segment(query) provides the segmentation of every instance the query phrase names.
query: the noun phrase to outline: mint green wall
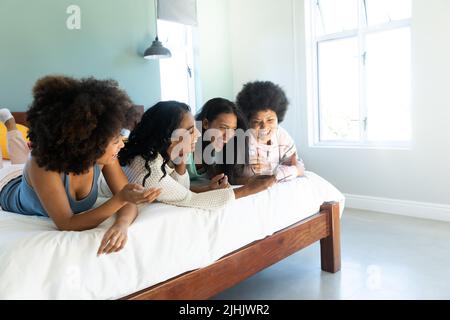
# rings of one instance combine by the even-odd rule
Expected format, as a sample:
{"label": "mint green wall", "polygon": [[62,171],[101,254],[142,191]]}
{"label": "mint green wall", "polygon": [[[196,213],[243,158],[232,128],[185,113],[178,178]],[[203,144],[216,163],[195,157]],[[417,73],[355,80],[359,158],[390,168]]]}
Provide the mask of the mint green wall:
{"label": "mint green wall", "polygon": [[[157,61],[148,61],[142,58],[142,53],[150,44],[154,37],[154,13],[153,0],[0,0],[0,106],[9,108],[15,111],[25,111],[31,100],[31,90],[35,81],[44,75],[58,73],[77,77],[94,76],[98,78],[113,78],[119,81],[121,87],[127,91],[135,103],[148,106],[160,99],[159,65]],[[67,30],[66,21],[69,16],[66,12],[67,7],[73,4],[81,7],[81,30]]]}

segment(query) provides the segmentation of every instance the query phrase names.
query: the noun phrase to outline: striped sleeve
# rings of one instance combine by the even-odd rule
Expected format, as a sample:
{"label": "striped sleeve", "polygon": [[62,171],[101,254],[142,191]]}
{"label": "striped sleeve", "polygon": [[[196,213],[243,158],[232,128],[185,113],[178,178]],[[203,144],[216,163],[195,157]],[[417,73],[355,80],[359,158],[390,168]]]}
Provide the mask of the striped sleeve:
{"label": "striped sleeve", "polygon": [[[235,199],[234,192],[232,188],[215,190],[201,193],[195,193],[191,191],[175,179],[169,173],[164,176],[161,170],[161,166],[163,162],[160,156],[150,164],[151,174],[147,179],[144,188],[162,188],[161,194],[157,199],[158,201],[169,204],[184,207],[190,207],[208,210],[217,209],[222,207]],[[147,173],[145,166],[145,160],[141,157],[136,157],[130,165],[124,169],[131,183],[138,183],[142,184],[143,180]]]}

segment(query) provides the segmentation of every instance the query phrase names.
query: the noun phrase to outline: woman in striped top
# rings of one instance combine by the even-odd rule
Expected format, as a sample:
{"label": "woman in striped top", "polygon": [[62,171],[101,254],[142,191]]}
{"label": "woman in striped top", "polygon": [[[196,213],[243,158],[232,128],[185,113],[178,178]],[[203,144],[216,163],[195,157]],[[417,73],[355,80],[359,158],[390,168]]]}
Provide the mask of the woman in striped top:
{"label": "woman in striped top", "polygon": [[243,176],[248,177],[257,174],[264,174],[271,173],[275,175],[278,182],[294,179],[304,175],[304,166],[302,161],[298,157],[296,146],[294,141],[287,131],[279,125],[284,119],[288,106],[289,102],[282,88],[279,86],[269,81],[257,81],[247,83],[239,93],[236,100],[238,106],[246,117],[251,131],[249,145],[249,158],[250,166],[247,166]]}

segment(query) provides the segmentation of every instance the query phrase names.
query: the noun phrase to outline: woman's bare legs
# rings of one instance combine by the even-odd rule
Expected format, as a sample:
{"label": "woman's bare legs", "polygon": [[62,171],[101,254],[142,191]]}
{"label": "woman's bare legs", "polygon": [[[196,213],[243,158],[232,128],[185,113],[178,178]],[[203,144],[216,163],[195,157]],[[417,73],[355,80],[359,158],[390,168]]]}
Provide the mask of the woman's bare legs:
{"label": "woman's bare legs", "polygon": [[[22,164],[26,162],[28,158],[30,151],[28,146],[26,142],[23,138],[21,132],[17,128],[15,120],[12,116],[8,109],[4,108],[0,110],[0,121],[4,122],[7,129],[7,147],[10,159],[12,164]],[[0,157],[0,168],[3,166],[1,162],[2,160]]]}

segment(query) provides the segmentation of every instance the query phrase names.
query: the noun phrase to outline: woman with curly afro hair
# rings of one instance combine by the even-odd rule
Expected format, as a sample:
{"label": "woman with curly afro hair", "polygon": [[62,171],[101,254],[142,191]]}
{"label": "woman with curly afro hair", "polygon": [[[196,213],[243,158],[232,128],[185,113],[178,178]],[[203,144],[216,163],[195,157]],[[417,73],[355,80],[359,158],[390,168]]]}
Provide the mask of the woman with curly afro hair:
{"label": "woman with curly afro hair", "polygon": [[[33,89],[33,101],[27,113],[31,154],[25,164],[22,175],[8,182],[0,192],[0,205],[5,210],[21,214],[50,217],[58,229],[63,230],[80,231],[94,228],[116,213],[116,220],[112,227],[106,232],[98,250],[98,254],[115,252],[123,248],[127,239],[127,229],[137,215],[137,203],[152,202],[159,194],[159,190],[150,189],[144,192],[141,186],[129,183],[120,166],[116,156],[124,145],[120,133],[124,123],[126,110],[131,107],[131,101],[125,92],[120,89],[115,81],[89,78],[79,80],[62,76],[47,76],[37,81]],[[97,181],[101,172],[114,195],[101,206],[93,209],[98,193]]]}
{"label": "woman with curly afro hair", "polygon": [[278,182],[293,179],[304,174],[304,167],[302,161],[297,159],[297,152],[295,144],[293,140],[287,131],[279,125],[284,119],[289,102],[284,92],[281,87],[269,81],[256,81],[245,84],[237,96],[237,104],[246,117],[250,128],[249,156],[250,164],[245,171],[244,176],[250,176],[256,174],[275,174]]}

